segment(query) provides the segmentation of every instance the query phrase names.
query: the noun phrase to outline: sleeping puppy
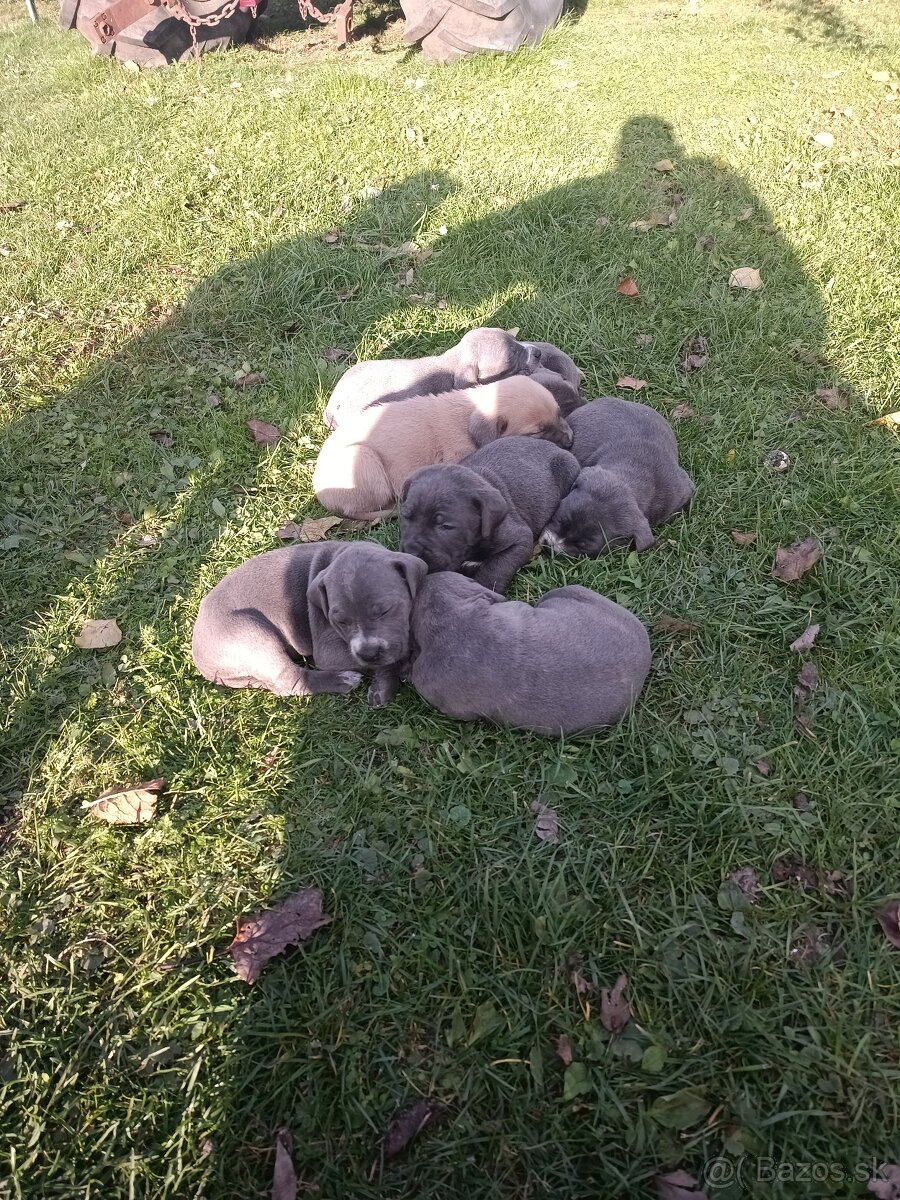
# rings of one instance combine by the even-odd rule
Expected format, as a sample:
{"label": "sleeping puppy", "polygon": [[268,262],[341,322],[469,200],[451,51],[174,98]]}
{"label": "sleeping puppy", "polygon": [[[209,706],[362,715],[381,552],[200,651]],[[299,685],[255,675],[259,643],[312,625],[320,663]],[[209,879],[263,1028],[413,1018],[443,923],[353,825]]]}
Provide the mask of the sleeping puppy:
{"label": "sleeping puppy", "polygon": [[577,388],[556,372],[545,367],[537,367],[529,372],[530,378],[547,388],[555,398],[563,416],[567,417],[577,408],[585,405],[586,401]]}
{"label": "sleeping puppy", "polygon": [[338,382],[325,410],[324,419],[326,426],[333,431],[373,403],[382,404],[423,395],[443,393],[487,383],[512,375],[529,373],[532,357],[529,351],[504,330],[496,328],[477,328],[466,333],[458,344],[441,355],[411,359],[389,359],[360,362],[349,368]]}
{"label": "sleeping puppy", "polygon": [[[201,602],[192,638],[193,659],[199,672],[212,682],[231,687],[264,688],[279,696],[347,693],[361,681],[363,671],[375,670],[367,701],[374,708],[388,703],[396,694],[410,650],[410,624],[413,601],[427,570],[424,563],[408,555],[394,553],[373,542],[300,544],[257,555],[225,576]],[[300,665],[303,658],[312,659],[312,668]]]}
{"label": "sleeping puppy", "polygon": [[545,368],[562,377],[578,393],[584,380],[584,374],[569,356],[557,347],[547,342],[533,342],[525,341],[520,344],[527,349],[541,368]]}
{"label": "sleeping puppy", "polygon": [[446,715],[461,719],[483,719],[549,736],[594,730],[619,722],[636,702],[652,659],[647,631],[635,616],[603,596],[577,585],[556,589],[542,596],[533,606],[505,599],[457,573],[430,574],[420,587],[413,615],[413,659],[406,677],[422,698]]}
{"label": "sleeping puppy", "polygon": [[496,438],[518,434],[545,438],[567,447],[573,436],[552,395],[546,389],[525,376],[516,376],[487,385],[369,407],[327,438],[319,454],[312,481],[318,499],[328,510],[347,517],[375,519],[391,514],[406,478],[417,468],[440,462],[454,463]]}
{"label": "sleeping puppy", "polygon": [[507,437],[481,448],[457,465],[441,464],[422,468],[409,476],[400,493],[401,550],[424,560],[431,571],[466,571],[476,582],[503,594],[518,569],[530,560],[537,539],[577,477],[581,467],[571,453],[547,441],[525,437]]}
{"label": "sleeping puppy", "polygon": [[607,396],[589,403],[572,414],[573,441],[572,452],[584,466],[573,488],[563,500],[540,538],[541,543],[560,553],[596,557],[613,548],[633,543],[637,551],[647,550],[654,542],[652,527],[665,522],[688,504],[695,490],[691,479],[679,464],[676,438],[666,419],[646,405]]}

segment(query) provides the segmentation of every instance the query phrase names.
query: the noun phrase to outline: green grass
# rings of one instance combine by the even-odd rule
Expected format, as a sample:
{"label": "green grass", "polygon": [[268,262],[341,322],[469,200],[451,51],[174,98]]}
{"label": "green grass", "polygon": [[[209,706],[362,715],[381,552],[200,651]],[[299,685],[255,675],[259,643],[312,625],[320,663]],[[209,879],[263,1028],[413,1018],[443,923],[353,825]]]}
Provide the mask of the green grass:
{"label": "green grass", "polygon": [[[267,54],[253,47],[163,73],[132,74],[88,55],[85,43],[4,4],[0,202],[28,202],[0,220],[0,434],[4,714],[0,1072],[3,1197],[266,1197],[278,1127],[291,1127],[301,1178],[321,1198],[650,1197],[654,1171],[677,1162],[700,1178],[712,1159],[745,1146],[744,1180],[711,1196],[862,1195],[867,1163],[896,1157],[900,1069],[900,958],[873,922],[878,903],[897,892],[900,600],[897,433],[868,421],[900,406],[899,99],[873,72],[897,70],[900,41],[893,4],[708,2],[692,18],[679,4],[622,0],[568,19],[534,53],[428,69],[390,27],[340,54],[277,13]],[[339,371],[322,357],[333,346],[364,356],[441,350],[478,322],[513,326],[570,350],[598,395],[629,373],[648,380],[647,403],[696,410],[677,435],[699,495],[657,551],[590,562],[537,559],[515,581],[522,599],[575,580],[617,598],[651,624],[664,612],[700,623],[694,635],[654,634],[654,668],[632,721],[604,736],[561,743],[442,719],[406,689],[391,709],[369,712],[363,694],[304,702],[216,690],[193,673],[188,638],[198,599],[229,567],[275,544],[275,529],[309,511],[321,410]],[[311,883],[322,887],[335,923],[269,966],[252,991],[234,977],[225,951],[236,916]],[[610,1045],[569,984],[567,958],[579,952],[599,985],[628,972],[639,1031]],[[155,823],[138,830],[101,828],[81,807],[106,787],[164,774],[170,784]],[[396,1110],[426,1092],[447,1102],[451,1115],[382,1173],[377,1140]],[[791,684],[801,659],[787,648],[810,618],[824,625],[813,656],[826,684],[811,703],[815,742],[794,728]],[[771,862],[786,854],[854,876],[850,899],[771,884]],[[691,1085],[713,1106],[709,1118],[673,1134],[648,1115],[655,1098]],[[801,584],[779,585],[769,575],[776,546],[815,534],[825,558]],[[764,891],[738,933],[716,897],[728,872],[748,864]],[[759,1156],[846,1172],[844,1183],[758,1182]],[[116,616],[125,636],[119,648],[96,655],[72,646],[84,618]],[[567,1103],[553,1043],[563,1031],[588,1069],[591,1090]],[[358,245],[412,240],[436,250],[408,289],[398,285],[407,264]],[[557,850],[534,839],[530,801],[550,795],[564,827]],[[676,226],[639,235],[627,227],[665,204],[671,185],[685,193]],[[681,342],[698,331],[711,341],[711,362],[690,378],[676,370]],[[789,956],[808,925],[827,931],[832,949],[807,966]],[[276,422],[286,434],[272,453],[253,446],[244,425],[251,415]],[[740,294],[726,287],[731,268],[759,267],[766,290]],[[812,393],[836,382],[852,395],[847,412],[827,412]],[[264,387],[241,393],[230,385],[244,362],[267,376]],[[476,1009],[490,1001],[499,1020],[469,1045]],[[633,1060],[651,1042],[667,1052],[656,1075]],[[761,462],[776,447],[791,455],[793,470],[774,476]],[[613,291],[625,273],[642,289],[636,302]],[[752,547],[734,546],[730,529],[758,531]],[[809,139],[822,128],[836,134],[830,152]],[[651,169],[664,156],[678,163],[674,178]]]}

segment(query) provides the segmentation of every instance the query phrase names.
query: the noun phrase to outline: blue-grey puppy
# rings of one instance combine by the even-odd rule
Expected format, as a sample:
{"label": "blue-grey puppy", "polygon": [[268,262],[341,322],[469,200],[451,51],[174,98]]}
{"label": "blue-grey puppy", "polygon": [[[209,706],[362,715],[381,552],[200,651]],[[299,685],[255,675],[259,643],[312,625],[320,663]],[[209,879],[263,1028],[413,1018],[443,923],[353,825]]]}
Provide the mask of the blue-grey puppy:
{"label": "blue-grey puppy", "polygon": [[649,670],[651,655],[647,630],[634,615],[608,599],[579,585],[567,586],[547,593],[533,605],[507,600],[457,573],[430,574],[419,589],[413,617],[414,651],[408,681],[427,702],[448,716],[466,720],[479,718],[548,736],[578,733],[607,727],[623,719],[635,703]]}
{"label": "blue-grey puppy", "polygon": [[581,467],[570,452],[545,440],[516,435],[490,443],[454,465],[445,463],[421,468],[409,476],[400,493],[401,550],[424,560],[431,571],[464,571],[475,581],[497,592],[505,592],[517,570],[531,559],[537,539],[578,476]]}
{"label": "blue-grey puppy", "polygon": [[520,344],[526,347],[540,366],[547,369],[560,376],[578,393],[584,380],[584,374],[577,366],[570,356],[551,343],[524,341]]}
{"label": "blue-grey puppy", "polygon": [[[280,696],[349,692],[361,681],[363,671],[375,671],[367,700],[375,708],[394,698],[410,652],[410,626],[413,603],[427,569],[421,560],[363,541],[348,543],[303,544],[270,551],[250,559],[225,576],[201,602],[193,632],[192,649],[196,668],[211,682],[235,688],[248,687],[266,689]],[[311,659],[312,667],[302,665],[302,659]]]}
{"label": "blue-grey puppy", "polygon": [[652,529],[688,505],[695,490],[693,482],[679,464],[677,442],[668,421],[647,405],[606,396],[577,409],[569,418],[574,437],[572,452],[582,465],[582,471],[541,535],[540,542],[558,553],[596,557],[613,548],[633,544],[637,551],[645,550],[655,543]]}
{"label": "blue-grey puppy", "polygon": [[457,345],[440,355],[409,359],[385,359],[360,362],[350,367],[339,380],[325,409],[324,422],[333,431],[372,404],[381,404],[423,395],[433,395],[488,383],[513,375],[529,373],[529,367],[540,365],[514,337],[499,328],[476,328],[465,334]]}

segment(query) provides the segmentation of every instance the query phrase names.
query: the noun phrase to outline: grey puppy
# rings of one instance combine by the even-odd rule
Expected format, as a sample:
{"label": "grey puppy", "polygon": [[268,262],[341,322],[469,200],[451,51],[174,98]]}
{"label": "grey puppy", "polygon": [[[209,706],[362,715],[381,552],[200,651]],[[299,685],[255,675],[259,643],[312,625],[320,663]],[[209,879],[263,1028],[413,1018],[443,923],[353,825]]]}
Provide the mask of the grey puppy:
{"label": "grey puppy", "polygon": [[575,386],[558,373],[548,368],[541,366],[529,371],[530,377],[549,390],[556,400],[562,415],[566,417],[576,409],[586,404],[586,400]]}
{"label": "grey puppy", "polygon": [[477,582],[497,592],[505,592],[517,570],[531,559],[536,540],[579,475],[580,465],[570,452],[545,440],[514,435],[489,444],[469,455],[457,465],[443,464],[424,467],[411,474],[401,490],[401,549],[424,560],[431,571],[465,571]]}
{"label": "grey puppy", "polygon": [[[423,561],[370,542],[297,545],[267,552],[248,560],[224,577],[201,602],[193,632],[192,649],[195,666],[209,681],[227,686],[263,688],[281,696],[349,692],[361,681],[363,671],[375,670],[367,699],[374,708],[389,703],[396,694],[410,651],[410,626],[413,603],[427,569]],[[300,664],[303,658],[311,659],[314,670]]]}
{"label": "grey puppy", "polygon": [[332,431],[373,403],[386,403],[415,396],[436,394],[491,382],[510,375],[527,374],[531,365],[538,366],[527,349],[501,328],[477,328],[466,333],[458,344],[441,355],[410,359],[389,359],[360,362],[349,368],[340,379],[325,409],[324,422]]}
{"label": "grey puppy", "polygon": [[584,380],[584,374],[570,357],[552,343],[524,341],[520,343],[533,355],[540,367],[545,368],[562,377],[578,393]]}
{"label": "grey puppy", "polygon": [[647,630],[634,615],[603,596],[578,585],[566,586],[543,595],[534,606],[505,599],[459,574],[446,572],[428,576],[419,590],[413,617],[414,651],[408,681],[425,700],[446,715],[461,719],[480,718],[550,736],[594,730],[619,722],[634,705],[652,661]]}
{"label": "grey puppy", "polygon": [[658,413],[644,404],[606,396],[584,406],[571,415],[570,423],[574,436],[572,452],[584,466],[573,488],[564,498],[540,538],[541,543],[560,553],[597,557],[612,548],[633,543],[637,551],[647,550],[655,541],[651,528],[668,520],[690,502],[695,489],[692,480],[679,464],[677,442],[669,423]]}

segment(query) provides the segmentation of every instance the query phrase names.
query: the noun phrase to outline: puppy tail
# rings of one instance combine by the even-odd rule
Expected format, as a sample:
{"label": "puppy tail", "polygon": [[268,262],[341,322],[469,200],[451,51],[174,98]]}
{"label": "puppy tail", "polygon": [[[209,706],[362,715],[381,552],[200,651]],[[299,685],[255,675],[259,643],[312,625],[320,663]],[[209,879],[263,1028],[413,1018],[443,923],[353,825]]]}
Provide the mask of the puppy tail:
{"label": "puppy tail", "polygon": [[359,519],[379,517],[391,512],[396,500],[395,492],[384,466],[377,454],[370,448],[358,443],[345,444],[328,439],[322,447],[313,476],[313,488],[321,504],[330,511],[344,517]]}

